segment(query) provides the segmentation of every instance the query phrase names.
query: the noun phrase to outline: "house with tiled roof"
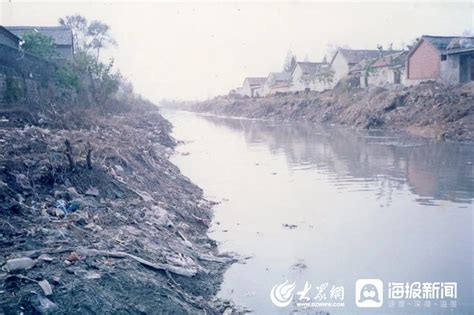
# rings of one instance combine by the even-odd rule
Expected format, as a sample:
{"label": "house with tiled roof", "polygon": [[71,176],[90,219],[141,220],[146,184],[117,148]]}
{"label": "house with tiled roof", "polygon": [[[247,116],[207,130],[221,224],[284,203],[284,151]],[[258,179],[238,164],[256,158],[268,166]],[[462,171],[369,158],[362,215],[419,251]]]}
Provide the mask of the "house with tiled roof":
{"label": "house with tiled roof", "polygon": [[52,38],[56,49],[58,53],[58,58],[67,59],[72,59],[74,54],[73,41],[73,37],[71,29],[69,27],[61,26],[5,26],[6,29],[15,35],[20,38],[26,33],[33,32],[38,32],[44,35]]}
{"label": "house with tiled roof", "polygon": [[321,91],[328,88],[327,84],[318,80],[317,76],[319,72],[327,70],[329,64],[325,62],[297,62],[291,75],[290,91],[294,92],[301,91]]}
{"label": "house with tiled roof", "polygon": [[474,80],[474,37],[450,36],[439,36],[423,35],[409,52],[407,59],[407,84],[414,84],[425,81],[438,81],[447,84],[458,84]]}
{"label": "house with tiled roof", "polygon": [[356,66],[352,68],[352,71],[360,71],[360,87],[375,86],[384,86],[392,84],[405,84],[406,72],[405,74],[406,66],[406,62],[408,51],[399,51],[391,54],[369,60],[365,60]]}
{"label": "house with tiled roof", "polygon": [[256,97],[261,96],[260,94],[260,90],[264,84],[267,78],[263,77],[248,77],[246,78],[245,78],[241,88],[239,89],[238,93],[241,95],[251,97]]}
{"label": "house with tiled roof", "polygon": [[261,89],[260,95],[263,96],[270,95],[278,93],[284,93],[290,90],[291,77],[291,73],[287,72],[271,72],[267,77],[264,84]]}
{"label": "house with tiled roof", "polygon": [[[373,50],[351,49],[338,49],[332,59],[330,65],[331,68],[334,72],[334,77],[333,84],[335,84],[341,79],[345,76],[351,73],[352,68],[359,64],[365,60],[371,60],[375,58],[395,53],[397,51],[389,50],[378,50],[380,49]],[[358,71],[353,71],[356,73]]]}

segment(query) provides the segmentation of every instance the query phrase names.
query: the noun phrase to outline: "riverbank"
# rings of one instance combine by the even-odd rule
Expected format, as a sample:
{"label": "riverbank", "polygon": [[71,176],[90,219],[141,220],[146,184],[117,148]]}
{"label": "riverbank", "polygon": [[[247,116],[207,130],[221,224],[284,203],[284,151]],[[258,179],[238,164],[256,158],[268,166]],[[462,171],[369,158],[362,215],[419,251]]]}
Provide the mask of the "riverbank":
{"label": "riverbank", "polygon": [[199,112],[208,112],[220,115],[290,121],[302,121],[314,123],[337,124],[362,129],[381,129],[407,132],[418,136],[459,141],[474,141],[474,84],[470,83],[453,88],[434,83],[428,83],[410,87],[392,87],[388,89],[375,87],[367,89],[353,88],[347,84],[341,83],[332,90],[321,92],[292,93],[276,95],[262,98],[252,98],[236,96],[217,97],[211,100],[197,103],[189,103],[180,107]]}
{"label": "riverbank", "polygon": [[206,235],[211,221],[211,203],[203,198],[202,190],[191,182],[168,160],[177,142],[170,136],[171,126],[156,110],[136,110],[118,114],[104,114],[92,109],[56,108],[38,109],[10,107],[0,109],[0,261],[3,266],[0,276],[0,313],[10,314],[133,313],[139,314],[170,313],[214,314],[224,312],[231,304],[215,298],[224,271],[234,259],[228,256],[218,255],[217,244]]}

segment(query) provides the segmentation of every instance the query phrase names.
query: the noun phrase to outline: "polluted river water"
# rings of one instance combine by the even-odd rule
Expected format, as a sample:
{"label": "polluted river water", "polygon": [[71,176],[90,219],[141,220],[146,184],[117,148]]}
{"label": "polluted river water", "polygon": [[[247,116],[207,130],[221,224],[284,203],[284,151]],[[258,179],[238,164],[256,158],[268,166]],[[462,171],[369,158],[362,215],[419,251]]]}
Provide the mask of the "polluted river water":
{"label": "polluted river water", "polygon": [[[209,235],[219,243],[221,252],[236,252],[246,260],[231,266],[225,274],[219,295],[260,314],[423,314],[474,314],[473,269],[473,171],[474,145],[420,139],[377,131],[359,131],[331,126],[307,126],[302,124],[216,117],[180,111],[164,110],[163,115],[174,125],[173,136],[182,142],[172,160],[185,175],[202,188],[207,199],[219,202],[214,208],[214,219]],[[369,295],[369,302],[361,300],[360,291],[364,286],[364,279],[381,281],[377,299]],[[357,303],[372,303],[378,307],[360,307]],[[445,292],[446,296],[427,295],[436,291]],[[456,298],[451,297],[454,282]]]}

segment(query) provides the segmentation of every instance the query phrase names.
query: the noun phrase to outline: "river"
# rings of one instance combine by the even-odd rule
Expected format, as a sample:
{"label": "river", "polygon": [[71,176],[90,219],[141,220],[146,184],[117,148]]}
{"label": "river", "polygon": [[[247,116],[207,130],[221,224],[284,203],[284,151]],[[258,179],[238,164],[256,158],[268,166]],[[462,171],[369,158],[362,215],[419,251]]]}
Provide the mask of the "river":
{"label": "river", "polygon": [[[413,138],[392,133],[358,131],[332,126],[318,126],[209,116],[179,111],[164,111],[164,116],[174,124],[173,136],[182,142],[172,159],[181,171],[204,190],[206,198],[220,202],[216,207],[210,236],[219,242],[221,252],[232,251],[249,258],[243,263],[236,263],[226,272],[219,296],[249,308],[257,314],[316,314],[320,311],[332,314],[474,314],[473,267],[473,223],[474,177],[473,172],[474,146]],[[273,287],[285,282],[295,285],[289,306],[276,307],[269,296]],[[382,281],[378,300],[369,295],[368,302],[360,299],[360,291],[366,280],[358,279],[377,279]],[[457,298],[418,296],[431,291],[419,288],[452,287],[455,282]],[[412,296],[397,299],[395,287],[403,290],[408,282]],[[276,297],[277,302],[288,301],[288,295]],[[356,299],[366,303],[364,308],[356,306]],[[311,286],[307,293],[301,292],[306,285]],[[374,303],[381,307],[367,307],[367,303]]]}

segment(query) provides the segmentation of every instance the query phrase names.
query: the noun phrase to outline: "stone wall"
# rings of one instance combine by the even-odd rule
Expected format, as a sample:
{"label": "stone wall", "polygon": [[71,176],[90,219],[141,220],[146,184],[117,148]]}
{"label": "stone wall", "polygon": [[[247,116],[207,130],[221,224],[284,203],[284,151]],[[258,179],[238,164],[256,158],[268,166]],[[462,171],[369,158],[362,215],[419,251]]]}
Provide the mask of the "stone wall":
{"label": "stone wall", "polygon": [[52,63],[33,55],[6,45],[0,44],[0,103],[4,106],[10,104],[29,102],[38,103],[42,95],[47,93],[53,79],[55,72],[56,66]]}

